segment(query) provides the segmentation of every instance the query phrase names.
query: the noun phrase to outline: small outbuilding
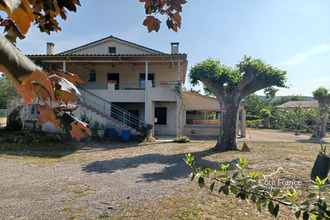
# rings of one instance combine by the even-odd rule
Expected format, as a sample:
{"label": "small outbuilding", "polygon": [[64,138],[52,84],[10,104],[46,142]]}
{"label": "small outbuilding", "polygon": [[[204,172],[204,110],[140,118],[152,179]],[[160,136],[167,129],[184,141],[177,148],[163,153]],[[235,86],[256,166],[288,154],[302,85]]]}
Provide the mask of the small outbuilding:
{"label": "small outbuilding", "polygon": [[[193,92],[183,92],[183,126],[183,134],[189,136],[218,136],[220,131],[220,118],[226,114],[226,111],[230,111],[230,109],[221,109],[219,102],[216,98],[203,95]],[[238,116],[238,129],[237,133],[241,137],[246,137],[246,110],[248,107],[248,105],[240,104]]]}

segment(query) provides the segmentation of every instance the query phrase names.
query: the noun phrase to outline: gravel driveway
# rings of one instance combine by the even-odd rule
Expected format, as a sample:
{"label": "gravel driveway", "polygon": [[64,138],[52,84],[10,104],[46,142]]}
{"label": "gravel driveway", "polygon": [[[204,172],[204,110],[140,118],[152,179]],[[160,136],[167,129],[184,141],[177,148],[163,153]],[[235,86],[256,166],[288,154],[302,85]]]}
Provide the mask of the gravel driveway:
{"label": "gravel driveway", "polygon": [[[147,145],[128,145],[122,144],[114,150],[109,144],[99,144],[83,148],[60,158],[48,158],[29,157],[17,155],[0,154],[0,219],[96,219],[113,218],[136,219],[141,209],[145,213],[150,211],[150,216],[157,210],[156,202],[165,198],[169,198],[176,193],[176,189],[181,188],[197,187],[189,182],[189,167],[183,162],[184,153],[195,151],[194,146],[203,145],[204,141],[196,144],[182,145],[164,142],[155,144],[151,147]],[[309,136],[295,136],[291,134],[279,134],[268,132],[251,131],[246,138],[240,141],[264,141],[265,137],[269,141],[309,141]],[[212,167],[211,161],[207,166]]]}
{"label": "gravel driveway", "polygon": [[[174,187],[180,187],[188,183],[188,176],[190,171],[182,159],[184,154],[167,155],[165,142],[150,150],[146,147],[140,147],[113,150],[104,148],[89,149],[88,152],[76,152],[71,156],[73,161],[62,160],[54,161],[40,160],[31,158],[3,156],[0,160],[0,199],[0,219],[96,219],[104,217],[126,216],[130,213],[135,213],[142,209],[152,206],[154,201],[170,195],[169,188]],[[121,157],[126,154],[126,157]]]}

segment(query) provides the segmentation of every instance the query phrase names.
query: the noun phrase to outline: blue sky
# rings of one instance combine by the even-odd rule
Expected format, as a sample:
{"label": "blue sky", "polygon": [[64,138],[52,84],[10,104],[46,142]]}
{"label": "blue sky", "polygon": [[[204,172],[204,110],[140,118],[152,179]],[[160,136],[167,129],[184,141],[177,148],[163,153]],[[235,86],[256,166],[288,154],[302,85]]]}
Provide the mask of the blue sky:
{"label": "blue sky", "polygon": [[[330,0],[216,0],[190,1],[183,6],[182,19],[182,28],[176,33],[167,29],[164,18],[159,17],[163,21],[160,32],[149,33],[142,23],[145,18],[144,5],[137,0],[122,0],[118,1],[100,0],[95,1],[87,0],[81,0],[82,6],[78,8],[77,13],[68,13],[67,21],[59,20],[62,31],[48,35],[44,33],[40,33],[36,27],[31,28],[26,38],[17,44],[24,54],[45,54],[46,42],[55,42],[55,53],[61,52],[111,35],[116,37],[158,50],[170,53],[170,42],[180,42],[180,53],[188,53],[189,67],[208,58],[214,58],[229,66],[233,66],[241,60],[244,55],[249,55],[255,58],[260,58],[270,64],[288,72],[287,76],[290,89],[281,89],[276,95],[287,95],[298,94],[311,96],[311,92],[321,85],[330,88]],[[191,88],[187,80],[185,86]]]}

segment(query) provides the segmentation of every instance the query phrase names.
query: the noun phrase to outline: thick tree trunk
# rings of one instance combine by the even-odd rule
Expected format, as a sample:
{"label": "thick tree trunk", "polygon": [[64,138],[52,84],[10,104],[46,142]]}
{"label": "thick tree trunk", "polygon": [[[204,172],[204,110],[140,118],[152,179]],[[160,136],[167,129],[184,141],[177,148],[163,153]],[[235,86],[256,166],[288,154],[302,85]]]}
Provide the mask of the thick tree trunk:
{"label": "thick tree trunk", "polygon": [[265,118],[263,120],[263,126],[264,128],[268,128],[269,126],[269,117]]}
{"label": "thick tree trunk", "polygon": [[219,100],[220,102],[221,108],[225,108],[227,110],[225,114],[221,114],[220,121],[220,132],[218,142],[214,148],[217,152],[232,151],[238,150],[237,145],[237,137],[238,113],[240,100],[237,98],[233,96],[229,96],[224,100]]}
{"label": "thick tree trunk", "polygon": [[319,105],[319,121],[316,126],[316,133],[317,137],[322,138],[324,138],[326,135],[326,131],[327,115],[328,111],[329,111],[325,101],[320,101],[320,100],[318,101]]}

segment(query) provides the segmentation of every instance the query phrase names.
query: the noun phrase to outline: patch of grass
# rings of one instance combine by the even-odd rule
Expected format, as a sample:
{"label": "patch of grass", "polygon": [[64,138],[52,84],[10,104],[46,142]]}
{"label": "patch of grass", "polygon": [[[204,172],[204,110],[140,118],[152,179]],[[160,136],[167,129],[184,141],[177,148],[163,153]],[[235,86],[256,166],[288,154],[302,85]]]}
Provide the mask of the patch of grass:
{"label": "patch of grass", "polygon": [[72,215],[74,216],[70,216],[69,215],[68,220],[73,220],[79,217],[79,215]]}
{"label": "patch of grass", "polygon": [[104,219],[110,218],[110,216],[107,212],[103,212],[103,213],[99,215],[99,218],[106,218]]}
{"label": "patch of grass", "polygon": [[62,212],[72,212],[72,208],[70,207],[65,207],[60,210]]}
{"label": "patch of grass", "polygon": [[85,196],[86,194],[85,193],[91,189],[88,187],[84,189],[81,189],[73,190],[73,194],[74,193],[78,196]]}
{"label": "patch of grass", "polygon": [[84,196],[85,195],[83,190],[77,189],[79,190],[73,190],[74,193],[78,196]]}

